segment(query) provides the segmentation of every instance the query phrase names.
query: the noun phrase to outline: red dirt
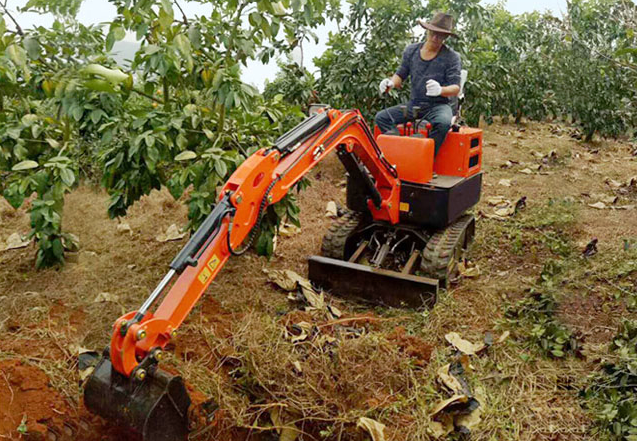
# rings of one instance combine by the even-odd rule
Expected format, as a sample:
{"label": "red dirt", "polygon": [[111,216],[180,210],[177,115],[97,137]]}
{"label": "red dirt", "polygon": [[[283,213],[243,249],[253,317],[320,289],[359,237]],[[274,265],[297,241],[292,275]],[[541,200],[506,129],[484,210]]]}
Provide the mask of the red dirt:
{"label": "red dirt", "polygon": [[[45,373],[36,367],[29,365],[17,360],[2,360],[0,366],[0,437],[8,437],[12,439],[19,439],[22,432],[24,439],[34,440],[45,439],[50,430],[64,430],[64,421],[68,419],[69,415],[73,414],[64,398],[50,386],[49,379]],[[25,421],[25,426],[20,424]]]}
{"label": "red dirt", "polygon": [[398,326],[389,334],[387,338],[394,343],[407,355],[415,359],[415,364],[421,367],[426,366],[429,362],[433,349],[432,345],[425,342],[420,338],[415,336],[406,335],[406,331],[404,327]]}

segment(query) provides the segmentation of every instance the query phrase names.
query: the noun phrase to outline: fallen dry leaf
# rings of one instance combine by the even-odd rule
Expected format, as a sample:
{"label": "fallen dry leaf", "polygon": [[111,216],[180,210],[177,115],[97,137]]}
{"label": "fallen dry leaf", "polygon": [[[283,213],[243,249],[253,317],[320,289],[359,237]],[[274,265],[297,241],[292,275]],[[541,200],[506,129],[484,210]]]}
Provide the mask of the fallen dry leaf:
{"label": "fallen dry leaf", "polygon": [[443,386],[447,388],[455,394],[459,394],[463,392],[463,386],[461,382],[454,376],[449,372],[450,364],[447,364],[438,369],[437,374],[437,378]]}
{"label": "fallen dry leaf", "polygon": [[284,413],[279,406],[277,406],[270,409],[270,416],[273,424],[276,428],[276,430],[279,434],[279,441],[295,441],[299,434],[298,430],[293,422],[285,423],[283,419],[283,415]]}
{"label": "fallen dry leaf", "polygon": [[301,232],[301,228],[297,227],[296,225],[288,224],[283,224],[279,229],[278,231],[279,235],[283,236],[284,237],[291,237]]}
{"label": "fallen dry leaf", "polygon": [[132,230],[129,224],[125,223],[119,223],[116,228],[118,232],[128,232],[131,234],[132,234]]}
{"label": "fallen dry leaf", "polygon": [[287,291],[294,291],[297,287],[299,282],[306,280],[295,272],[290,270],[271,270],[265,269],[263,270],[267,275],[269,281],[274,283],[283,289]]}
{"label": "fallen dry leaf", "polygon": [[370,418],[364,417],[360,417],[357,424],[357,428],[362,428],[368,432],[372,438],[372,441],[384,441],[385,439],[384,433],[385,425],[377,421]]}
{"label": "fallen dry leaf", "polygon": [[595,202],[597,203],[589,204],[588,205],[588,206],[593,208],[600,209],[606,209],[607,207],[605,203],[601,202]]}
{"label": "fallen dry leaf", "polygon": [[500,179],[498,183],[498,185],[504,186],[507,187],[511,187],[511,180],[509,179]]}
{"label": "fallen dry leaf", "polygon": [[493,197],[489,197],[487,200],[488,204],[494,206],[500,205],[500,204],[504,203],[508,203],[509,201],[502,196],[495,196]]}
{"label": "fallen dry leaf", "polygon": [[617,189],[621,187],[622,185],[622,183],[615,180],[607,177],[604,182],[611,187],[615,189]]}
{"label": "fallen dry leaf", "polygon": [[496,342],[496,343],[500,344],[502,343],[509,337],[510,333],[509,331],[504,331],[502,335],[500,336]]}
{"label": "fallen dry leaf", "polygon": [[527,174],[528,175],[533,174],[533,172],[532,170],[528,168],[523,168],[525,169],[519,170],[519,173]]}
{"label": "fallen dry leaf", "polygon": [[301,292],[304,297],[306,302],[313,308],[320,310],[325,309],[325,302],[323,293],[317,293],[313,288],[310,283],[308,279],[304,279],[299,281],[299,285],[301,288]]}
{"label": "fallen dry leaf", "polygon": [[338,209],[336,204],[334,201],[330,201],[327,203],[325,216],[328,217],[336,218],[338,215]]}
{"label": "fallen dry leaf", "polygon": [[494,212],[497,216],[504,217],[512,216],[515,212],[515,207],[511,205],[506,205],[506,206],[495,208]]}
{"label": "fallen dry leaf", "polygon": [[468,266],[468,264],[464,262],[459,262],[458,267],[458,269],[460,273],[463,277],[475,278],[479,277],[481,273],[480,269],[478,265]]}
{"label": "fallen dry leaf", "polygon": [[4,249],[3,250],[5,251],[13,249],[17,249],[25,247],[29,244],[30,240],[23,241],[19,233],[15,233],[11,234],[6,240],[6,245]]}
{"label": "fallen dry leaf", "polygon": [[162,234],[159,234],[156,238],[157,241],[162,242],[173,241],[182,239],[186,234],[186,232],[180,233],[179,229],[175,224],[171,224],[168,228],[166,232]]}
{"label": "fallen dry leaf", "polygon": [[465,403],[470,399],[466,395],[462,394],[457,394],[448,399],[442,401],[435,406],[431,414],[432,418],[434,418],[443,411],[449,411],[449,412],[454,410],[453,408]]}
{"label": "fallen dry leaf", "polygon": [[460,414],[455,417],[455,425],[460,431],[465,433],[474,431],[475,429],[481,421],[481,416],[485,401],[484,392],[481,388],[477,388],[474,397],[473,404],[475,404],[475,408],[468,413],[464,413]]}
{"label": "fallen dry leaf", "polygon": [[436,439],[440,438],[445,437],[451,433],[454,429],[453,416],[447,415],[440,419],[443,421],[435,421],[431,420],[428,425],[429,433]]}
{"label": "fallen dry leaf", "polygon": [[293,335],[291,339],[292,343],[295,343],[307,340],[312,333],[314,326],[310,323],[303,321],[297,323],[293,325],[293,328],[299,330],[299,335]]}
{"label": "fallen dry leaf", "polygon": [[473,343],[467,340],[464,340],[457,332],[452,332],[445,335],[445,339],[457,349],[461,352],[468,355],[474,355],[484,349],[485,347],[484,343]]}
{"label": "fallen dry leaf", "polygon": [[114,303],[118,302],[118,296],[107,292],[102,292],[98,294],[94,300],[94,303],[107,302],[114,302]]}
{"label": "fallen dry leaf", "polygon": [[532,153],[531,154],[537,158],[540,159],[544,158],[546,156],[542,153],[534,150],[530,152]]}

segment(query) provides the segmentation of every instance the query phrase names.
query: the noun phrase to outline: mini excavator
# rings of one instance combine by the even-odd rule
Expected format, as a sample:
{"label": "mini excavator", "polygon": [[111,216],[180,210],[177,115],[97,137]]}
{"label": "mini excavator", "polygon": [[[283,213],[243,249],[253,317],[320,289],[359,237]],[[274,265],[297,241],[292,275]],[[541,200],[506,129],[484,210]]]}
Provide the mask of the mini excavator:
{"label": "mini excavator", "polygon": [[334,149],[347,172],[347,212],[335,221],[323,239],[321,255],[309,259],[309,278],[314,285],[332,293],[388,306],[424,307],[433,305],[440,285],[446,283],[457,270],[457,265],[474,237],[475,218],[466,212],[478,202],[481,190],[482,130],[453,125],[434,162],[434,141],[426,136],[429,127],[416,120],[400,126],[395,134],[374,134],[358,110],[338,110],[320,105],[311,109],[310,116],[276,141],[272,147],[259,150],[245,160],[235,171],[224,186],[214,209],[170,264],[168,272],[140,308],[117,319],[113,326],[111,341],[85,384],[84,403],[90,411],[118,424],[131,428],[148,441],[170,441],[187,439],[189,427],[188,416],[191,402],[182,378],[158,368],[164,349],[194,306],[229,258],[245,252],[254,237],[265,209],[283,198],[290,189]]}

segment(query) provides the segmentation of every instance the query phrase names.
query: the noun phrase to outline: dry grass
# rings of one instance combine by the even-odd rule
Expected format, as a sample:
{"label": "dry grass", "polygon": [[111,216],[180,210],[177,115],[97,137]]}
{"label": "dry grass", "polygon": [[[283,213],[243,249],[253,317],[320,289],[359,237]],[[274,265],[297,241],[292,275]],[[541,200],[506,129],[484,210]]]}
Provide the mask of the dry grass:
{"label": "dry grass", "polygon": [[[472,341],[481,341],[488,331],[497,336],[504,330],[501,319],[505,306],[520,298],[528,286],[536,286],[548,259],[566,261],[555,292],[560,303],[559,320],[597,344],[608,339],[620,318],[630,313],[626,306],[636,281],[632,254],[622,255],[624,239],[637,240],[634,211],[601,211],[588,207],[593,193],[613,193],[604,182],[605,176],[620,181],[637,174],[637,161],[628,158],[629,146],[617,141],[591,147],[577,142],[548,125],[529,124],[520,132],[516,126],[498,125],[485,129],[485,191],[476,212],[489,213],[486,197],[503,196],[512,200],[527,195],[527,208],[511,221],[479,218],[473,258],[483,271],[479,279],[465,280],[444,294],[431,311],[410,311],[367,307],[327,296],[329,301],[343,311],[345,317],[368,318],[327,326],[330,317],[303,311],[269,283],[261,269],[290,269],[305,275],[307,256],[319,252],[321,237],[329,221],[323,214],[328,200],[344,201],[342,168],[333,157],[311,174],[312,186],[300,196],[302,234],[280,240],[273,260],[250,255],[231,260],[187,319],[164,366],[179,371],[201,395],[219,403],[214,424],[198,432],[194,439],[277,439],[272,413],[279,415],[278,424],[299,429],[303,440],[363,440],[366,435],[355,427],[358,417],[367,416],[385,423],[387,440],[428,440],[429,413],[446,395],[435,383],[436,371],[455,357],[443,336],[452,330]],[[121,313],[137,308],[159,280],[183,242],[158,243],[153,238],[171,224],[186,225],[186,209],[162,190],[140,200],[121,221],[129,224],[133,234],[121,233],[106,215],[106,195],[83,186],[66,197],[64,228],[80,237],[81,250],[76,261],[61,268],[34,272],[34,247],[0,253],[0,360],[20,360],[47,373],[51,388],[68,399],[68,420],[89,422],[89,433],[83,439],[124,439],[121,435],[73,405],[79,401],[75,352],[77,345],[98,350],[108,343],[111,324]],[[594,364],[584,359],[551,360],[543,358],[516,332],[508,340],[471,359],[466,377],[471,387],[484,393],[482,422],[471,438],[477,440],[589,440],[592,420],[582,409],[577,393]],[[0,199],[0,243],[12,232],[28,232],[28,213],[23,209],[15,211]],[[568,200],[573,204],[566,211],[575,214],[565,223],[547,223],[549,199]],[[539,161],[530,151],[558,152],[558,160],[544,165],[539,174],[526,175],[518,172]],[[303,320],[315,325],[319,332],[307,341],[292,343],[292,325]],[[582,248],[593,236],[599,238],[599,254],[588,260],[578,258]],[[115,301],[97,303],[93,301],[101,291],[117,296]],[[512,179],[512,187],[497,185],[501,178]],[[571,247],[570,254],[557,251],[556,245]],[[508,160],[519,162],[508,168],[500,167]],[[630,195],[621,195],[619,203],[628,203]]]}

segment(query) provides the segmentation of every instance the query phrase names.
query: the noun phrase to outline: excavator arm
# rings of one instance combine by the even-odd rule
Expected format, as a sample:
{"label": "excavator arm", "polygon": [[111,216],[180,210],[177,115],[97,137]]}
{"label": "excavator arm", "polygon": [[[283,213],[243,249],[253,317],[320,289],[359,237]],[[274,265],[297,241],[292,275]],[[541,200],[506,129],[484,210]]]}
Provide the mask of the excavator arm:
{"label": "excavator arm", "polygon": [[[225,184],[215,207],[170,265],[170,270],[140,308],[121,317],[114,323],[110,346],[85,386],[85,404],[93,412],[131,426],[147,439],[178,439],[188,432],[182,423],[189,404],[181,378],[175,379],[157,368],[163,350],[230,256],[242,253],[237,248],[249,246],[258,228],[264,210],[284,197],[292,187],[334,149],[349,172],[356,174],[365,183],[368,194],[367,203],[373,218],[393,224],[398,223],[399,213],[400,182],[396,170],[384,157],[362,115],[356,110],[341,111],[328,109],[315,114],[278,139],[273,147],[257,151],[240,165]],[[161,385],[156,387],[148,384],[151,380]]]}

